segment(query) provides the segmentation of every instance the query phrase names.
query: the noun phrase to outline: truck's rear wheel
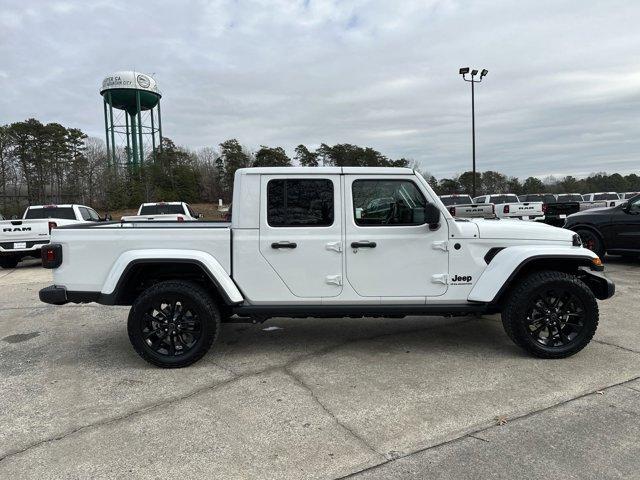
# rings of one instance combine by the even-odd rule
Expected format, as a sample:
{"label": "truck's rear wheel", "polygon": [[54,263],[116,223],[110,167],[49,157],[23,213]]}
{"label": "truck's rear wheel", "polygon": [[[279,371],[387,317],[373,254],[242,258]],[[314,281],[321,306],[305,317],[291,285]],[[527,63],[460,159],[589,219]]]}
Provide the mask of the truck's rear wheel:
{"label": "truck's rear wheel", "polygon": [[219,310],[206,290],[194,283],[181,281],[165,281],[148,288],[138,297],[132,306],[128,320],[128,332],[131,343],[138,354],[149,363],[165,368],[177,368],[191,365],[205,355],[217,337],[220,327],[220,317]]}
{"label": "truck's rear wheel", "polygon": [[18,264],[20,260],[16,257],[7,257],[3,256],[1,257],[0,258],[0,268],[7,269],[15,268]]}
{"label": "truck's rear wheel", "polygon": [[578,278],[567,273],[552,271],[535,272],[522,280],[506,300],[502,313],[502,319],[505,330],[511,339],[518,345],[535,356],[543,358],[562,358],[570,356],[581,350],[590,342],[597,328],[599,315],[597,301],[588,286]]}

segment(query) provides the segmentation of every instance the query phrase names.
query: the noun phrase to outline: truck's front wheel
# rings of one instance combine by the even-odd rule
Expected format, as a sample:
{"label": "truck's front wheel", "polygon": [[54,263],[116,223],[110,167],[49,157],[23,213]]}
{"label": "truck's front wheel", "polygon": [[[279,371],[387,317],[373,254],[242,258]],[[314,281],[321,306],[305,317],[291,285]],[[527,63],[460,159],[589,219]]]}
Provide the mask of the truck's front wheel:
{"label": "truck's front wheel", "polygon": [[132,305],[128,320],[128,332],[131,343],[138,354],[149,363],[165,368],[176,368],[188,366],[197,361],[205,355],[217,337],[220,327],[220,317],[219,310],[206,290],[194,283],[179,281],[165,281],[154,285],[143,292]]}
{"label": "truck's front wheel", "polygon": [[581,350],[590,342],[597,328],[599,315],[597,301],[588,286],[577,277],[566,273],[554,271],[540,271],[525,277],[509,295],[502,310],[502,320],[506,332],[515,343],[533,355],[543,358],[562,358],[570,356]]}

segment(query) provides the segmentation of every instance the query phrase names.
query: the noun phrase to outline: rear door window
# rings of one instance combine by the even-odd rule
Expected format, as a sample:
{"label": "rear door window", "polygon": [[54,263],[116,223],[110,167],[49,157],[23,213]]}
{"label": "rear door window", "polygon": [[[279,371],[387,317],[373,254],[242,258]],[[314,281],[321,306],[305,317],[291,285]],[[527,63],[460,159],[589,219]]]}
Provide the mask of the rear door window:
{"label": "rear door window", "polygon": [[334,221],[334,190],[333,181],[326,179],[273,179],[267,183],[267,221],[270,227],[296,227],[300,226],[321,227],[331,226]]}

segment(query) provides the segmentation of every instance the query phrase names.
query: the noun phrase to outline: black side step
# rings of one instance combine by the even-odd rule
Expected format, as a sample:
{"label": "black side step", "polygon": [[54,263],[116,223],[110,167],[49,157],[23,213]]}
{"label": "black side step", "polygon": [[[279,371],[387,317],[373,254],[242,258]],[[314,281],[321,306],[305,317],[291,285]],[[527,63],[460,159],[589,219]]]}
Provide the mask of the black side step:
{"label": "black side step", "polygon": [[419,304],[397,305],[263,305],[241,305],[232,308],[232,313],[242,317],[285,317],[294,318],[317,317],[398,317],[416,315],[439,316],[461,316],[477,314],[481,314],[487,311],[487,305],[482,303],[468,304],[435,304],[425,305]]}

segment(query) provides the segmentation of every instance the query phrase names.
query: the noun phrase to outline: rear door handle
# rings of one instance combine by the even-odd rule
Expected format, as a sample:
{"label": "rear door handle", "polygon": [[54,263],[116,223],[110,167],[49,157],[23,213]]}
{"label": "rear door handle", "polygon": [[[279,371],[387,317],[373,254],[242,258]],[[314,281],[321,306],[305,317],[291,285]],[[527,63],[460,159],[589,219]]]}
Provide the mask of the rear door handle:
{"label": "rear door handle", "polygon": [[377,246],[376,242],[364,241],[359,241],[355,242],[352,242],[351,245],[352,248],[374,248]]}
{"label": "rear door handle", "polygon": [[297,247],[297,244],[292,242],[285,241],[281,241],[279,242],[275,242],[270,245],[274,249],[280,249],[282,248],[293,249]]}

